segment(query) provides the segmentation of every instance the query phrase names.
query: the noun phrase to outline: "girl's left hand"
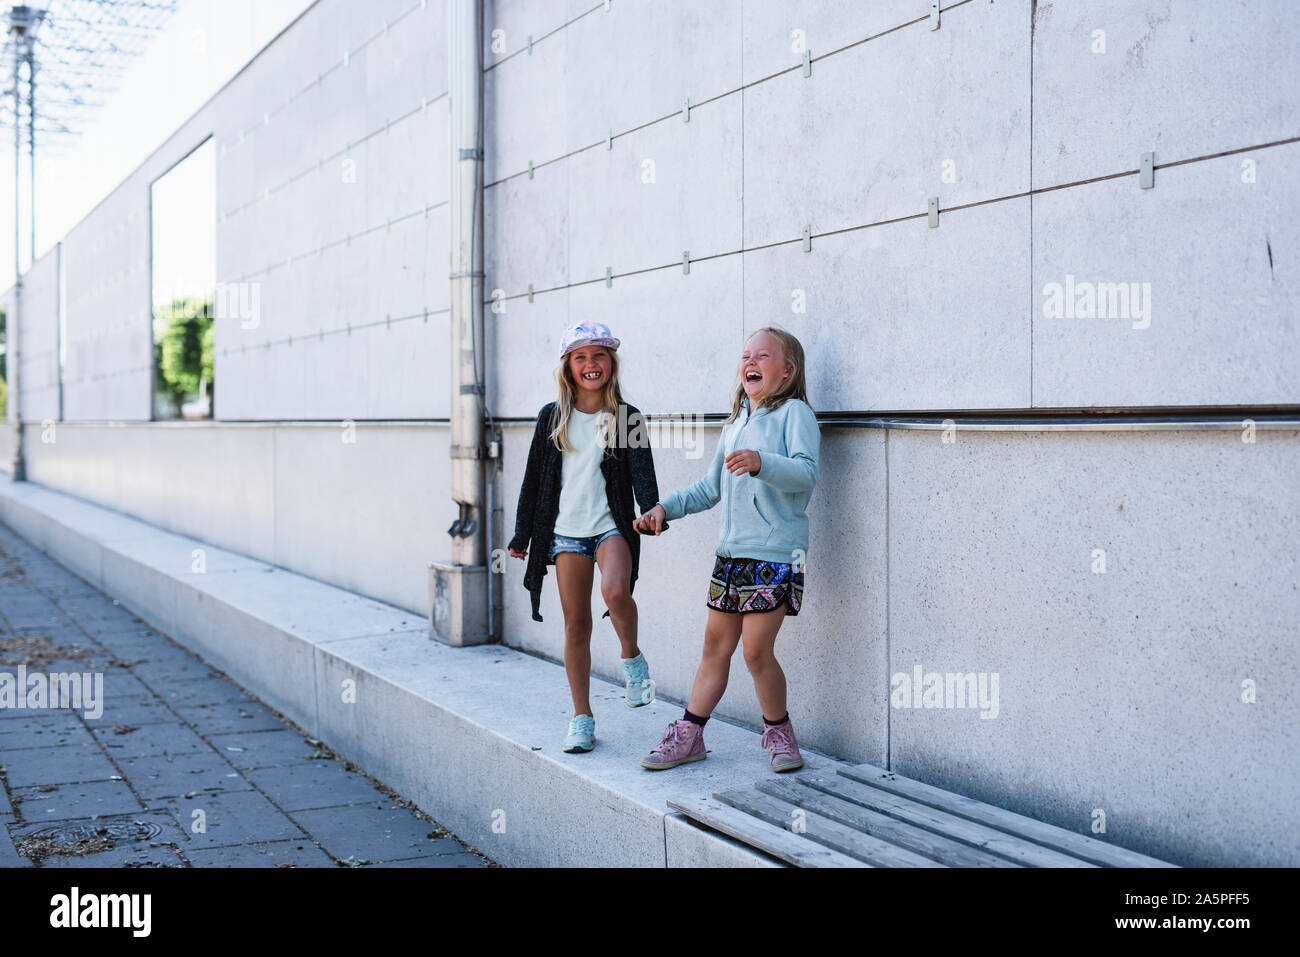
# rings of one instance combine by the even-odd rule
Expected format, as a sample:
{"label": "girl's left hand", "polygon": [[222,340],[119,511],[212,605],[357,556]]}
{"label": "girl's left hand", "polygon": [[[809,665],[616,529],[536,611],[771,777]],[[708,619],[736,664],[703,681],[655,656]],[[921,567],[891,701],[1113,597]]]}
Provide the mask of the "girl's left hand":
{"label": "girl's left hand", "polygon": [[725,459],[724,464],[728,471],[737,476],[747,472],[752,475],[756,475],[761,468],[761,456],[756,450],[740,449],[732,452]]}

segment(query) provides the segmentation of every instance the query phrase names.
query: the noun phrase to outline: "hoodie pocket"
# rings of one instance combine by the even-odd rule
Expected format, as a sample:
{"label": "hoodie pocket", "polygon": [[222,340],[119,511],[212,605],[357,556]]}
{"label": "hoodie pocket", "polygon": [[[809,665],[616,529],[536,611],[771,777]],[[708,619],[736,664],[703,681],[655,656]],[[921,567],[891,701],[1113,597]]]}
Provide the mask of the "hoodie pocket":
{"label": "hoodie pocket", "polygon": [[775,526],[763,509],[759,503],[758,495],[754,495],[752,499],[755,512],[766,530],[759,533],[762,540],[762,544],[767,544],[770,540],[775,530]]}

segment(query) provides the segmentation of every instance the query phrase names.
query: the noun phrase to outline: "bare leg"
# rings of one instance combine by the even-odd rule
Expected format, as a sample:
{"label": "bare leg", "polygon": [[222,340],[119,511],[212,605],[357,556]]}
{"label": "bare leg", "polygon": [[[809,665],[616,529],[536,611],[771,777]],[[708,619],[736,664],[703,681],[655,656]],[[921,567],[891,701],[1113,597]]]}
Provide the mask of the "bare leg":
{"label": "bare leg", "polygon": [[710,607],[701,661],[697,671],[687,709],[703,718],[709,716],[720,700],[727,686],[731,659],[741,636],[741,616],[718,611]]}
{"label": "bare leg", "polygon": [[557,553],[555,564],[558,586],[565,623],[565,639],[564,662],[572,697],[574,714],[593,715],[589,695],[591,662],[590,643],[592,630],[591,595],[595,567],[591,560],[582,555],[569,552]]}
{"label": "bare leg", "polygon": [[636,604],[630,593],[631,555],[627,541],[619,534],[606,540],[597,548],[596,557],[600,570],[602,596],[609,611],[611,620],[621,645],[621,657],[634,659],[640,653],[637,640],[638,634],[638,612]]}
{"label": "bare leg", "polygon": [[754,612],[745,614],[743,624],[743,648],[745,660],[754,682],[757,695],[764,718],[778,720],[787,714],[787,696],[785,675],[774,655],[774,644],[777,633],[785,617],[786,609],[782,606],[767,612]]}

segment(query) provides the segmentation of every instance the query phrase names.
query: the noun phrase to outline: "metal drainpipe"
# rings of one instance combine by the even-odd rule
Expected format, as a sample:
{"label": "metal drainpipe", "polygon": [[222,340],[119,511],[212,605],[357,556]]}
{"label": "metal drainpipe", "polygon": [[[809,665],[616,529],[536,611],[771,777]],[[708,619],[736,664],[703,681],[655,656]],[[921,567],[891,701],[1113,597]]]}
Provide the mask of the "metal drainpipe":
{"label": "metal drainpipe", "polygon": [[450,194],[449,199],[450,255],[449,291],[450,317],[450,492],[458,507],[458,516],[448,531],[451,538],[451,563],[430,562],[430,632],[451,644],[477,644],[489,640],[488,614],[491,601],[486,561],[484,493],[488,450],[484,441],[484,394],[476,368],[486,369],[483,333],[482,62],[482,0],[448,0],[448,36],[450,135]]}
{"label": "metal drainpipe", "polygon": [[21,416],[21,384],[20,379],[22,292],[22,280],[20,254],[20,180],[21,136],[20,109],[21,102],[20,85],[20,68],[23,58],[15,53],[13,81],[15,126],[14,143],[15,174],[14,193],[15,228],[14,233],[14,263],[15,267],[14,298],[12,313],[7,323],[8,353],[6,360],[9,410],[14,422],[14,445],[11,472],[13,482],[25,480],[25,461],[23,449],[23,424]]}

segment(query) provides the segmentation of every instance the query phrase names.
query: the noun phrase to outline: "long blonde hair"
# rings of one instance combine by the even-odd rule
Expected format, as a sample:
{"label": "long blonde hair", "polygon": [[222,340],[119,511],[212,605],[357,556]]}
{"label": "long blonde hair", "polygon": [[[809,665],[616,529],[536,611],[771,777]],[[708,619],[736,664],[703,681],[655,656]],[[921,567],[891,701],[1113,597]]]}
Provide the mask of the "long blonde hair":
{"label": "long blonde hair", "polygon": [[[769,326],[755,330],[745,339],[746,343],[761,333],[768,333],[780,342],[784,361],[794,367],[792,373],[775,392],[762,398],[758,403],[758,408],[779,408],[787,398],[797,398],[807,404],[804,349],[798,339],[790,333],[778,327]],[[730,422],[736,419],[747,396],[744,387],[743,363],[738,363],[731,412],[725,422]]]}
{"label": "long blonde hair", "polygon": [[[567,439],[568,426],[575,404],[578,387],[572,377],[570,366],[570,353],[562,357],[555,370],[557,389],[556,409],[552,417],[551,441],[563,452],[576,451]],[[606,350],[611,357],[611,375],[602,390],[602,412],[617,419],[619,407],[624,403],[619,382],[619,361],[616,350],[607,346],[596,346]],[[614,430],[608,427],[599,431],[607,448],[612,442]]]}

